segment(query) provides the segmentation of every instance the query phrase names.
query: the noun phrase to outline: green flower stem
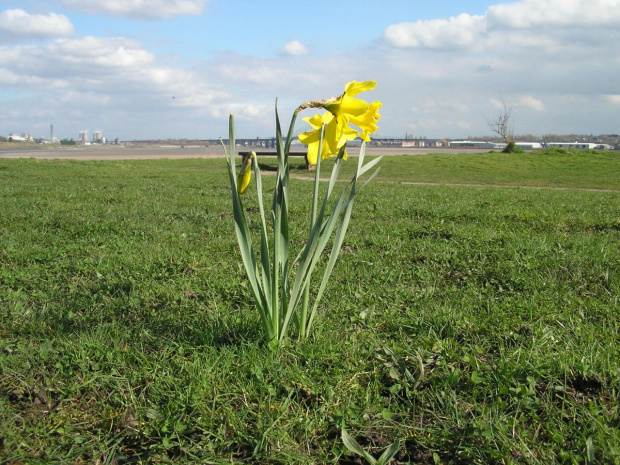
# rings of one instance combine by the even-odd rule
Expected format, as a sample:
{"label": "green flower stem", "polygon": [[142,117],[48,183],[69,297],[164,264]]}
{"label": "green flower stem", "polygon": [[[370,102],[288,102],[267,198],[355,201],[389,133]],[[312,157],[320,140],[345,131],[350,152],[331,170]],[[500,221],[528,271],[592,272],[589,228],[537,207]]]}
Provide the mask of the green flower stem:
{"label": "green flower stem", "polygon": [[[310,219],[310,231],[312,231],[316,221],[316,215],[318,202],[319,192],[320,173],[322,146],[324,135],[325,125],[322,125],[320,132],[317,162],[315,168],[315,173],[313,199],[312,203]],[[299,320],[299,340],[305,339],[307,331],[308,313],[311,273],[310,273],[304,290],[301,313]]]}

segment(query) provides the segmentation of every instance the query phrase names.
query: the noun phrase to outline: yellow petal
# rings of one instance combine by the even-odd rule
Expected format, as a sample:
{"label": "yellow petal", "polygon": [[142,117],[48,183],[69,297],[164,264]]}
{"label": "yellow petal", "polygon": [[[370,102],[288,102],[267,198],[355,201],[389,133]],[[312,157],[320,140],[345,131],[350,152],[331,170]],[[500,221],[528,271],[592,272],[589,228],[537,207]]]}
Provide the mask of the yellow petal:
{"label": "yellow petal", "polygon": [[370,141],[369,134],[376,132],[378,130],[378,126],[376,124],[381,115],[378,113],[378,109],[382,106],[382,102],[376,101],[369,105],[368,111],[364,114],[358,117],[350,117],[350,123],[355,125],[359,127],[362,131],[359,137],[366,141]]}
{"label": "yellow petal", "polygon": [[307,161],[309,165],[315,165],[317,164],[318,154],[318,143],[313,143],[308,145],[307,157]]}
{"label": "yellow petal", "polygon": [[324,149],[322,151],[322,159],[331,157],[337,154],[347,141],[354,140],[357,136],[357,132],[349,126],[346,117],[341,116],[335,119],[326,126],[325,133]]}
{"label": "yellow petal", "polygon": [[299,134],[298,139],[302,144],[308,145],[317,141],[318,141],[320,135],[320,131],[319,130],[315,130],[313,131],[307,132]]}
{"label": "yellow petal", "polygon": [[324,124],[328,123],[330,121],[326,121],[326,118],[328,114],[324,113],[322,114],[316,114],[311,117],[304,117],[303,120],[307,122],[311,125],[314,130],[320,129],[320,127]]}
{"label": "yellow petal", "polygon": [[329,103],[324,105],[325,109],[337,117],[341,115],[360,116],[368,111],[368,103],[364,100],[352,97],[346,94],[345,94],[335,102]]}
{"label": "yellow petal", "polygon": [[354,96],[362,92],[372,90],[376,87],[377,83],[374,81],[368,81],[360,82],[356,81],[352,81],[347,83],[345,87],[345,94],[350,96]]}
{"label": "yellow petal", "polygon": [[[306,119],[311,124],[317,123],[320,119],[325,123],[324,136],[321,146],[321,159],[330,158],[337,154],[347,141],[357,138],[357,132],[348,125],[348,119],[344,116],[340,116],[336,119],[331,113],[327,112],[325,114]],[[299,141],[309,146],[307,155],[308,163],[312,165],[316,164],[319,154],[319,142],[321,126],[318,126],[315,130],[303,133],[298,136]]]}

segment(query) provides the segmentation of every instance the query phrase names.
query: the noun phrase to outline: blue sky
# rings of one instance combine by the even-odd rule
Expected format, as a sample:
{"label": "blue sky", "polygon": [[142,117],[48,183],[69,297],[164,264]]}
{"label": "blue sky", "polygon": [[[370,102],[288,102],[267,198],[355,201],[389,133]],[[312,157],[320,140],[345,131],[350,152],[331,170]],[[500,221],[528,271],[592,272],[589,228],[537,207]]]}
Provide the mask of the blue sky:
{"label": "blue sky", "polygon": [[46,136],[53,122],[58,137],[76,137],[81,130],[101,130],[108,138],[135,139],[170,138],[215,138],[226,134],[228,113],[236,115],[239,137],[272,137],[274,97],[279,97],[281,115],[289,115],[302,101],[339,95],[348,80],[377,80],[377,89],[363,97],[384,102],[378,136],[459,137],[490,134],[485,119],[501,111],[502,99],[513,108],[515,133],[541,135],[553,133],[620,133],[620,0],[421,1],[417,0],[263,1],[179,0],[0,0],[0,100],[5,111],[0,112],[0,134],[28,132],[35,136]]}

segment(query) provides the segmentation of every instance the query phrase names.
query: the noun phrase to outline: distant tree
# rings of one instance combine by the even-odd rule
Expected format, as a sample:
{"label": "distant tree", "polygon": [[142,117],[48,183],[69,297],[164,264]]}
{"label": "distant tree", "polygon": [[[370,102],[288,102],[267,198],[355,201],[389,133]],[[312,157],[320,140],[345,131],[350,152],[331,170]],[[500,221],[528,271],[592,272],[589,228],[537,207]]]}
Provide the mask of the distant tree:
{"label": "distant tree", "polygon": [[523,151],[517,147],[514,141],[514,135],[512,122],[513,116],[513,106],[506,103],[506,102],[500,94],[501,103],[503,108],[491,119],[485,117],[485,119],[489,128],[503,139],[506,145],[502,152],[507,153],[517,153]]}

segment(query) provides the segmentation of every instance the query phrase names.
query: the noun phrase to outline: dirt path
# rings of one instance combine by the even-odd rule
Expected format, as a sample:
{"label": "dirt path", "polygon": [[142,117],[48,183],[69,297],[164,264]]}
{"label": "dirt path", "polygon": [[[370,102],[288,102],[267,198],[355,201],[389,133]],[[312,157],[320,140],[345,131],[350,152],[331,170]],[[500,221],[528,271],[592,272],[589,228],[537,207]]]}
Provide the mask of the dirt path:
{"label": "dirt path", "polygon": [[[443,183],[435,182],[397,181],[374,179],[372,183],[389,184],[416,185],[427,186],[443,186],[466,187],[487,187],[496,188],[517,189],[540,190],[576,191],[595,192],[620,193],[620,190],[612,189],[581,188],[577,187],[543,186],[532,186],[514,185],[492,184],[460,183],[445,182]],[[313,181],[313,177],[291,174],[290,173],[290,177],[300,180]],[[275,172],[262,172],[261,170],[262,175],[275,175]],[[328,182],[330,178],[321,178],[321,182]],[[337,182],[349,182],[349,179],[342,179]]]}

